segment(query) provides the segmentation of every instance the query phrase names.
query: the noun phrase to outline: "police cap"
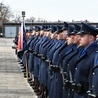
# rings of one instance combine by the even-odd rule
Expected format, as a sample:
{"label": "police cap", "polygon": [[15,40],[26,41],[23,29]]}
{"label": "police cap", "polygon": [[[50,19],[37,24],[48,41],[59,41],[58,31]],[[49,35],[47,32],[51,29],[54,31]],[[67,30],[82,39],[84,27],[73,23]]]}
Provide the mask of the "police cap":
{"label": "police cap", "polygon": [[77,24],[74,24],[74,32],[73,30],[72,34],[78,34],[79,30],[80,32],[81,26]]}
{"label": "police cap", "polygon": [[98,32],[95,27],[91,25],[86,23],[82,23],[82,25],[80,31],[77,33],[80,35],[85,34],[89,34],[95,36],[98,34]]}
{"label": "police cap", "polygon": [[67,35],[70,36],[68,35],[73,35],[73,32],[75,28],[74,26],[69,24],[68,26],[68,30]]}

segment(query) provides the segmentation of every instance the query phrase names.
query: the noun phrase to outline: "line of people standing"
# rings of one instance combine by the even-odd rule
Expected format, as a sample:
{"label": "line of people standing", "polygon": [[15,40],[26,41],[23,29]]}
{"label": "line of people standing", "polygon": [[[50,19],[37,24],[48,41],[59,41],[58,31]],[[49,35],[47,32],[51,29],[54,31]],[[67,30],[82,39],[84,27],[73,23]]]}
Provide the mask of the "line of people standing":
{"label": "line of people standing", "polygon": [[26,74],[28,81],[34,90],[36,94],[42,98],[90,98],[98,98],[98,71],[98,48],[96,38],[98,31],[95,26],[93,26],[87,23],[75,24],[72,25],[64,21],[64,25],[48,25],[34,26],[31,31],[27,31],[27,35],[29,34],[28,42],[26,44],[26,48],[23,52],[21,56],[17,55],[23,58],[21,58],[22,62],[22,67],[24,74]]}

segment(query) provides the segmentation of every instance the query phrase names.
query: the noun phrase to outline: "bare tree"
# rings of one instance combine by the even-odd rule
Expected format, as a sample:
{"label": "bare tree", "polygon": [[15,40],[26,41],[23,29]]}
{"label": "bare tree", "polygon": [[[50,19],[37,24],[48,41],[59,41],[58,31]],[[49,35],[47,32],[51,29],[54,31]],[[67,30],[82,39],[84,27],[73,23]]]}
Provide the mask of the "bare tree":
{"label": "bare tree", "polygon": [[9,6],[5,5],[1,2],[0,3],[0,32],[3,32],[3,24],[4,22],[8,22],[12,16],[13,14],[12,15],[11,10]]}
{"label": "bare tree", "polygon": [[25,20],[26,22],[30,22],[31,23],[35,22],[36,18],[32,16],[33,17],[27,18]]}
{"label": "bare tree", "polygon": [[13,15],[9,6],[5,5],[2,3],[0,3],[0,19],[4,22],[5,22],[9,21],[12,16]]}
{"label": "bare tree", "polygon": [[22,18],[19,13],[15,14],[14,14],[12,18],[12,21],[16,23],[21,22]]}
{"label": "bare tree", "polygon": [[35,22],[36,18],[34,17],[30,17],[30,20],[33,22],[31,23]]}

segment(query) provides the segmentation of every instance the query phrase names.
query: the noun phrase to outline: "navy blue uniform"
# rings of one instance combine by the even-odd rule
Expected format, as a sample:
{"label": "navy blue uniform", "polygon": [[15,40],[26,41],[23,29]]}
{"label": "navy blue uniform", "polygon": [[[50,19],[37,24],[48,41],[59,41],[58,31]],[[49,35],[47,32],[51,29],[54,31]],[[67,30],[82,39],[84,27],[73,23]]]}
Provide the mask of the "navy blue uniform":
{"label": "navy blue uniform", "polygon": [[[61,81],[61,74],[60,74],[60,71],[56,71],[51,69],[52,70],[52,81],[51,82],[50,96],[51,96],[51,98],[58,98],[62,96],[62,93],[61,92],[62,92],[62,89],[60,89],[60,87],[58,87],[62,85],[62,82],[59,82],[59,83],[57,82],[57,80],[60,80]],[[59,66],[57,65],[58,63],[59,56],[61,51],[67,47],[67,44],[66,41],[65,42],[63,42],[63,44],[57,50],[55,50],[54,55],[53,54],[52,65],[53,67]],[[58,73],[59,77],[56,76]],[[57,84],[58,83],[58,84]],[[59,90],[58,90],[59,89]]]}
{"label": "navy blue uniform", "polygon": [[[39,72],[39,79],[40,83],[44,85],[45,87],[47,84],[47,66],[45,62],[45,60],[42,60],[41,60]],[[41,47],[40,51],[41,55],[42,53],[44,58],[45,57],[46,60],[47,49],[52,45],[52,44],[50,39],[48,37],[48,42],[50,42],[46,44],[46,43]]]}
{"label": "navy blue uniform", "polygon": [[[62,97],[62,91],[63,85],[62,74],[59,72],[54,72],[52,82],[53,85],[54,83],[54,87],[52,87],[53,90],[51,91],[54,91],[53,96],[53,98],[57,97],[56,98]],[[66,56],[67,56],[73,52],[75,47],[77,46],[73,44],[71,45],[70,45],[62,49],[62,51],[60,51],[58,55],[57,66],[60,67],[61,66],[62,67],[63,58]],[[59,93],[58,94],[58,92],[59,92]]]}
{"label": "navy blue uniform", "polygon": [[91,80],[92,82],[90,86],[91,93],[95,95],[96,97],[97,95],[97,97],[94,98],[98,98],[98,57],[98,52],[96,52],[96,54],[94,62],[94,66],[92,72],[92,76]]}
{"label": "navy blue uniform", "polygon": [[[34,57],[33,53],[30,52],[29,55],[28,65],[29,67],[29,71],[32,72],[34,71]],[[38,41],[38,36],[34,36],[34,39],[31,41],[29,49],[33,51],[35,46]]]}
{"label": "navy blue uniform", "polygon": [[75,92],[74,93],[74,98],[87,98],[87,91],[89,88],[89,76],[91,73],[93,67],[94,59],[96,52],[95,48],[96,50],[96,43],[94,43],[92,44],[88,47],[87,47],[85,52],[82,54],[80,52],[79,58],[76,63],[74,75],[74,81],[76,85],[77,89],[78,88],[80,89]]}
{"label": "navy blue uniform", "polygon": [[[30,60],[29,59],[29,53],[27,53],[27,59],[26,56],[25,51],[22,58],[22,61],[25,68],[26,66],[26,59]],[[33,37],[29,39],[27,43],[27,49],[28,51],[32,40],[34,40],[34,37]],[[29,63],[28,62],[28,64],[29,64]]]}
{"label": "navy blue uniform", "polygon": [[[69,72],[73,73],[71,74],[73,75],[75,67],[75,64],[78,58],[79,51],[80,53],[82,49],[83,51],[83,47],[78,47],[73,49],[76,49],[68,55],[66,56],[65,57],[63,61],[63,62],[62,66],[63,70],[64,73],[63,73],[65,79],[69,82],[70,81],[70,77]],[[72,98],[72,94],[70,89],[72,88],[68,88],[64,85],[66,84],[62,85],[65,86],[63,88],[63,92],[62,96],[64,96],[61,98],[65,98],[67,95],[68,98]],[[65,73],[65,76],[64,74]],[[73,80],[73,77],[72,78]]]}

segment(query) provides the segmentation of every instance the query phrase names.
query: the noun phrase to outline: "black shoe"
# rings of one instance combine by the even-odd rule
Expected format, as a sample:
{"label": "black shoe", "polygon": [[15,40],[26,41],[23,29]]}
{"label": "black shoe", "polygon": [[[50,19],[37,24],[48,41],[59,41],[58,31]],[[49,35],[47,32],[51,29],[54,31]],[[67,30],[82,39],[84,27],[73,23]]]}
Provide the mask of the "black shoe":
{"label": "black shoe", "polygon": [[21,62],[17,63],[20,64],[24,64]]}
{"label": "black shoe", "polygon": [[31,83],[30,86],[34,87],[33,88],[34,90],[35,84]]}
{"label": "black shoe", "polygon": [[24,74],[24,78],[27,78],[26,74],[25,76]]}
{"label": "black shoe", "polygon": [[19,62],[21,62],[21,60],[16,61]]}
{"label": "black shoe", "polygon": [[34,89],[35,94],[36,93],[39,93],[39,89]]}
{"label": "black shoe", "polygon": [[28,78],[27,77],[25,73],[23,74],[24,78]]}
{"label": "black shoe", "polygon": [[26,70],[20,70],[24,73],[26,73]]}
{"label": "black shoe", "polygon": [[27,82],[30,84],[34,83],[33,82],[32,80]]}
{"label": "black shoe", "polygon": [[36,95],[39,96],[42,94],[39,92],[37,92]]}
{"label": "black shoe", "polygon": [[28,78],[28,82],[32,81],[32,78]]}
{"label": "black shoe", "polygon": [[22,70],[26,70],[26,68],[25,67],[21,67]]}
{"label": "black shoe", "polygon": [[33,90],[37,89],[36,88],[35,86],[36,85],[32,86]]}
{"label": "black shoe", "polygon": [[32,84],[32,80],[30,81],[27,80],[28,83],[31,84]]}
{"label": "black shoe", "polygon": [[20,64],[20,67],[24,67],[24,65],[22,64]]}

